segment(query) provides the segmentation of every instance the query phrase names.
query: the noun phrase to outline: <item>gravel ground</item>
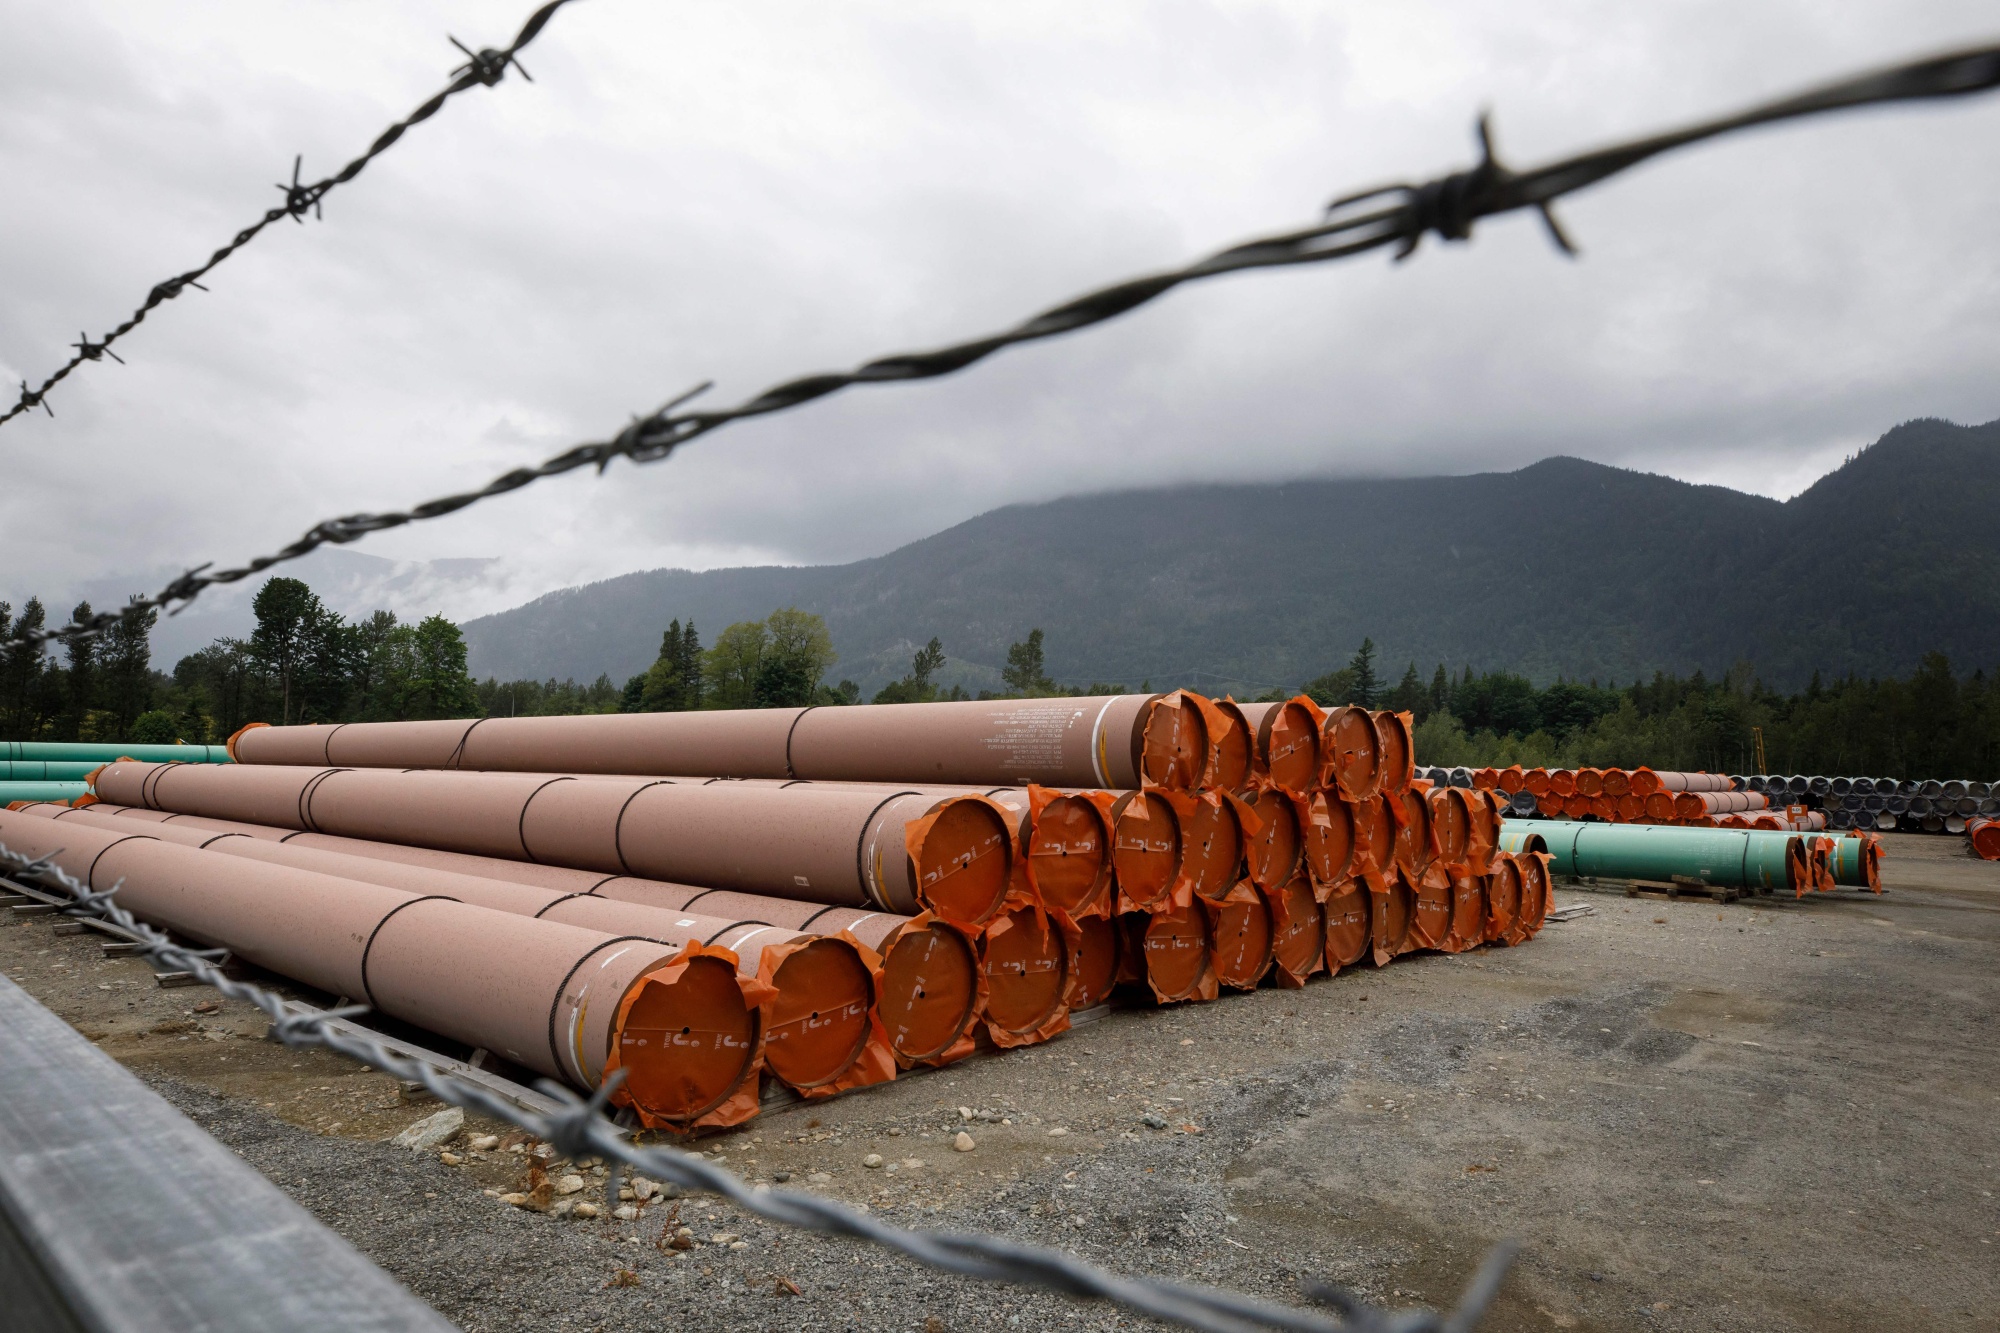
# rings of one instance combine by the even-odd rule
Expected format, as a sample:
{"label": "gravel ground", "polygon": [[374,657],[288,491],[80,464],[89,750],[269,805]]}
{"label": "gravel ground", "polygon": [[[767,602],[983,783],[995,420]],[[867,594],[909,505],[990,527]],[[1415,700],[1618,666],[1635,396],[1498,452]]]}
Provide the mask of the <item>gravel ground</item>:
{"label": "gravel ground", "polygon": [[[1961,839],[1889,838],[1888,893],[1720,905],[1566,890],[1557,899],[1598,909],[1517,949],[1420,958],[1188,1008],[1122,1010],[1047,1044],[766,1117],[699,1145],[749,1178],[824,1191],[906,1225],[990,1231],[1062,1247],[1110,1268],[1194,1279],[1291,1301],[1311,1279],[1339,1281],[1389,1305],[1447,1305],[1494,1240],[1516,1237],[1524,1253],[1485,1329],[1799,1330],[2000,1328],[2000,1158],[1992,1128],[2000,1101],[1994,1022],[2000,979],[2000,868],[1964,856]],[[203,990],[157,990],[138,961],[102,959],[94,936],[56,937],[40,918],[0,933],[0,966],[464,1328],[867,1329],[1106,1328],[1145,1322],[1053,1297],[946,1278],[860,1245],[781,1231],[699,1198],[650,1201],[632,1221],[529,1213],[494,1196],[529,1185],[530,1144],[514,1134],[479,1152],[467,1140],[505,1127],[472,1123],[446,1159],[381,1141],[436,1108],[406,1103],[389,1078],[259,1040],[260,1018]],[[586,1168],[569,1201],[606,1202]]]}

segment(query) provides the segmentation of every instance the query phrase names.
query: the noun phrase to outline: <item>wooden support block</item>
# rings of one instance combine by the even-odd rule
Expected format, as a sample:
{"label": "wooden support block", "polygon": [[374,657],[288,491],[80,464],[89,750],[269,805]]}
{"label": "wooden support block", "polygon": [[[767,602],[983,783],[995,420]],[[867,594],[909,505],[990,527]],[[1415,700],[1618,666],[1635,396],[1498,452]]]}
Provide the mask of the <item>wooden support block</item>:
{"label": "wooden support block", "polygon": [[142,946],[139,942],[119,940],[100,942],[100,949],[105,957],[119,957],[130,956],[139,952]]}
{"label": "wooden support block", "polygon": [[57,905],[53,903],[28,902],[14,904],[8,909],[15,919],[20,919],[28,917],[53,913],[57,911]]}

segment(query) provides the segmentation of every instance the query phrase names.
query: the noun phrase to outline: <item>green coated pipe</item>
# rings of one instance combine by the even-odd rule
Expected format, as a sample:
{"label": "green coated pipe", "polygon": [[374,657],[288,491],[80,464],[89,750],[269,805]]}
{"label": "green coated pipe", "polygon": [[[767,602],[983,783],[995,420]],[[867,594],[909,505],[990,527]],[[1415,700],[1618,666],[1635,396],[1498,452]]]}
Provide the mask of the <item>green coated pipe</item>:
{"label": "green coated pipe", "polygon": [[1691,881],[1723,887],[1761,890],[1797,889],[1806,867],[1799,835],[1765,831],[1561,821],[1506,821],[1502,824],[1501,846],[1506,849],[1510,832],[1520,838],[1539,833],[1552,857],[1551,873],[1578,877],[1647,880],[1663,882]]}
{"label": "green coated pipe", "polygon": [[0,809],[15,801],[69,801],[89,793],[89,786],[83,782],[45,782],[8,781],[0,783]]}
{"label": "green coated pipe", "polygon": [[46,742],[0,741],[0,761],[32,760],[66,762],[88,762],[94,766],[124,758],[151,763],[184,762],[233,763],[224,745],[186,745],[77,742]]}
{"label": "green coated pipe", "polygon": [[1534,822],[1527,821],[1503,821],[1497,849],[1504,852],[1515,853],[1549,851],[1547,841]]}
{"label": "green coated pipe", "polygon": [[1864,888],[1880,891],[1879,848],[1872,840],[1859,837],[1851,832],[1814,830],[1801,835],[1769,831],[1757,831],[1757,836],[1769,839],[1799,836],[1819,840],[1829,840],[1834,844],[1829,863],[1836,885]]}
{"label": "green coated pipe", "polygon": [[0,782],[9,781],[81,781],[102,764],[85,760],[67,761],[25,760],[12,760],[0,759]]}

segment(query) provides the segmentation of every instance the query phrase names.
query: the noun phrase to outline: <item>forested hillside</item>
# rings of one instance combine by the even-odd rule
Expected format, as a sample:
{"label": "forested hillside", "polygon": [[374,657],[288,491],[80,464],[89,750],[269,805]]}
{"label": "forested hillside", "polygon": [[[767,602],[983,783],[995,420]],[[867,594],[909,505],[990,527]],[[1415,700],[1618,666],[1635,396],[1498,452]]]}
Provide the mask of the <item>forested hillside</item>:
{"label": "forested hillside", "polygon": [[942,681],[996,689],[1007,646],[1037,626],[1046,632],[1049,673],[1059,681],[1143,681],[1249,694],[1296,685],[1345,661],[1361,638],[1373,637],[1388,668],[1410,661],[1608,682],[1750,664],[1771,685],[1797,689],[1813,674],[1907,675],[1933,649],[1963,664],[2000,663],[2000,421],[1970,428],[1928,419],[1900,426],[1789,503],[1556,457],[1510,474],[1193,487],[1078,497],[994,511],[881,557],[841,566],[644,572],[560,592],[464,627],[476,676],[621,680],[649,667],[669,619],[710,632],[792,606],[824,616],[845,675],[870,692],[904,672],[915,647],[936,635],[951,659]]}

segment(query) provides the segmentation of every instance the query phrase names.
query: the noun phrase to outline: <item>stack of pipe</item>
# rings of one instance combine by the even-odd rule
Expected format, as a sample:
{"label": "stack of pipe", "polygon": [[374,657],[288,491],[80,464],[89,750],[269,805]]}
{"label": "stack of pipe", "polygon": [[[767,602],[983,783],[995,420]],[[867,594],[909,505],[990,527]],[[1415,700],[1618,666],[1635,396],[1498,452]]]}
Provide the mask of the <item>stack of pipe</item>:
{"label": "stack of pipe", "polygon": [[0,741],[0,809],[32,802],[60,802],[73,804],[90,799],[89,776],[104,764],[122,757],[160,762],[232,763],[225,745],[126,745],[117,743]]}
{"label": "stack of pipe", "polygon": [[[32,849],[74,844],[79,877],[126,883],[127,906],[193,938],[589,1088],[617,1067],[631,1072],[618,1096],[647,1124],[683,1129],[752,1115],[761,1073],[817,1097],[965,1056],[980,1038],[1002,1048],[1049,1039],[1123,983],[1162,1003],[1213,999],[1221,989],[1301,984],[1357,963],[1531,938],[1550,906],[1547,854],[1498,848],[1503,799],[1492,790],[1415,778],[1408,715],[1291,701],[1243,705],[1181,692],[1158,696],[247,729],[230,740],[235,765],[111,762],[95,776],[96,805],[29,807],[0,819],[0,840]],[[470,980],[508,993],[488,1016],[435,988]],[[509,1028],[538,1003],[552,1024],[548,1059]],[[530,982],[565,956],[580,970],[548,991],[512,986],[517,962]],[[608,955],[625,961],[597,982],[586,1020],[578,981]],[[444,978],[387,982],[430,949]],[[290,943],[277,948],[266,914],[289,923]]]}
{"label": "stack of pipe", "polygon": [[1961,779],[1904,779],[1840,776],[1770,775],[1758,774],[1735,779],[1747,790],[1781,793],[1823,812],[1828,827],[1953,834],[1965,834],[1974,818],[2000,816],[2000,783]]}
{"label": "stack of pipe", "polygon": [[1502,792],[1513,816],[1652,825],[1749,828],[1788,831],[1825,827],[1825,820],[1811,818],[1803,807],[1789,807],[1762,792],[1748,792],[1726,775],[1692,772],[1657,771],[1647,768],[1524,769],[1514,765],[1504,769],[1482,768],[1467,772],[1468,786]]}

